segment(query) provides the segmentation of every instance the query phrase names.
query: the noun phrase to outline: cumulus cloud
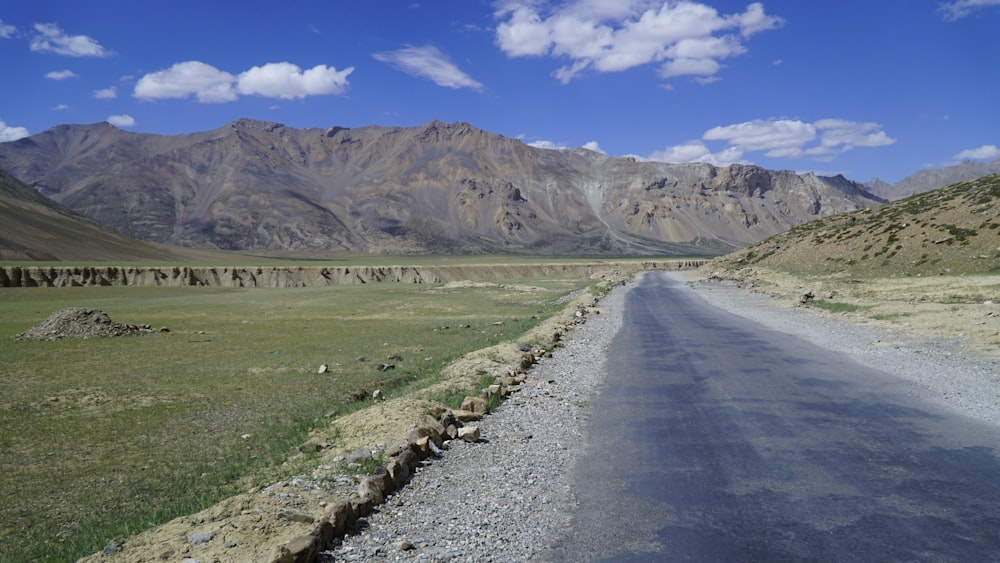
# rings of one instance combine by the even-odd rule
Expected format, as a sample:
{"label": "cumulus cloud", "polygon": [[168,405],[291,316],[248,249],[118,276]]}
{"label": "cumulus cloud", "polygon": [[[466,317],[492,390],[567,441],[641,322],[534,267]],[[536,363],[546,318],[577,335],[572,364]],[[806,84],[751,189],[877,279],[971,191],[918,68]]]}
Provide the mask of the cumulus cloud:
{"label": "cumulus cloud", "polygon": [[501,5],[495,15],[501,20],[496,29],[496,45],[510,57],[536,56],[569,59],[570,63],[552,72],[555,78],[566,84],[584,71],[615,72],[649,64],[659,64],[659,74],[665,78],[689,75],[704,77],[714,75],[722,69],[720,61],[747,52],[742,42],[757,33],[782,27],[783,18],[766,14],[761,3],[750,4],[743,13],[724,15],[708,5],[690,1],[664,1],[634,0],[626,2],[603,0],[575,0],[550,9],[540,2],[531,0],[512,0]]}
{"label": "cumulus cloud", "polygon": [[27,129],[23,127],[15,127],[9,126],[2,120],[0,120],[0,142],[4,142],[13,141],[30,135]]}
{"label": "cumulus cloud", "polygon": [[483,90],[483,85],[459,69],[450,59],[447,55],[435,47],[431,46],[415,47],[410,46],[393,51],[376,53],[372,56],[377,60],[413,76],[429,79],[440,86],[454,89],[468,88],[478,91]]}
{"label": "cumulus cloud", "polygon": [[58,81],[65,80],[71,78],[77,78],[78,76],[75,72],[68,70],[52,71],[45,74],[45,78]]}
{"label": "cumulus cloud", "polygon": [[111,124],[117,127],[122,128],[133,127],[135,124],[135,120],[132,116],[125,114],[121,114],[117,115],[112,115],[107,118],[106,121]]}
{"label": "cumulus cloud", "polygon": [[598,141],[590,141],[579,147],[572,147],[568,145],[547,140],[538,140],[526,143],[529,146],[549,150],[566,150],[574,148],[581,148],[602,154],[608,154],[599,145]]}
{"label": "cumulus cloud", "polygon": [[671,147],[652,153],[646,160],[671,163],[703,162],[722,167],[737,163],[746,163],[743,159],[743,151],[737,147],[729,147],[715,154],[702,141],[691,141],[684,144]]}
{"label": "cumulus cloud", "polygon": [[984,145],[977,148],[964,150],[954,156],[954,161],[977,160],[990,160],[1000,158],[1000,148],[994,145]]}
{"label": "cumulus cloud", "polygon": [[[654,152],[648,159],[667,162],[707,162],[722,166],[738,162],[745,162],[742,157],[747,153],[759,152],[770,158],[797,158],[810,157],[820,160],[829,160],[838,154],[862,147],[876,147],[894,144],[895,140],[887,135],[879,123],[859,122],[841,119],[822,119],[811,123],[792,119],[767,119],[714,127],[705,132],[700,139]],[[705,141],[723,142],[727,145],[717,153],[711,150]]]}
{"label": "cumulus cloud", "polygon": [[234,88],[235,76],[200,61],[187,61],[174,64],[171,68],[144,75],[136,84],[133,95],[141,100],[168,99],[174,98],[181,99],[193,96],[201,103],[217,103],[234,101],[238,97]]}
{"label": "cumulus cloud", "polygon": [[333,67],[319,65],[304,71],[296,65],[286,62],[281,62],[255,66],[239,75],[237,87],[238,91],[245,95],[257,95],[285,99],[295,99],[315,95],[343,94],[346,90],[348,85],[347,77],[354,71],[353,67],[340,71]]}
{"label": "cumulus cloud", "polygon": [[95,90],[93,93],[93,98],[100,100],[109,100],[117,98],[117,91],[115,85],[107,88]]}
{"label": "cumulus cloud", "polygon": [[44,53],[51,53],[75,57],[106,57],[113,53],[105,48],[94,39],[85,35],[68,35],[57,25],[53,23],[38,23],[34,25],[36,33],[29,43],[32,51]]}
{"label": "cumulus cloud", "polygon": [[17,31],[17,27],[5,23],[0,19],[0,38],[4,39],[8,39],[14,36],[15,32]]}
{"label": "cumulus cloud", "polygon": [[321,64],[304,71],[296,65],[285,62],[255,66],[237,76],[200,61],[185,61],[174,65],[167,69],[148,74],[140,78],[132,95],[142,100],[194,98],[201,103],[221,103],[235,101],[241,95],[256,95],[286,99],[295,99],[313,95],[342,94],[348,86],[347,77],[354,70],[352,66],[342,71]]}
{"label": "cumulus cloud", "polygon": [[967,16],[976,10],[987,7],[1000,5],[1000,0],[956,0],[951,2],[947,2],[939,6],[938,11],[946,22],[956,21]]}

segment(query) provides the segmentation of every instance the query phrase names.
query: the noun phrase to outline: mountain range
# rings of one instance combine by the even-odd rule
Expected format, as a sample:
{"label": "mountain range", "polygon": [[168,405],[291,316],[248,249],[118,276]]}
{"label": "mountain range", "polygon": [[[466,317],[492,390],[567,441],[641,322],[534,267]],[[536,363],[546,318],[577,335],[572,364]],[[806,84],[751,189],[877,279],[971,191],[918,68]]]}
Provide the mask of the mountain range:
{"label": "mountain range", "polygon": [[988,175],[1000,173],[1000,158],[987,162],[967,160],[958,164],[941,168],[921,170],[894,184],[890,184],[877,178],[865,183],[866,188],[872,193],[881,198],[892,201],[933,190],[956,183],[977,179]]}
{"label": "mountain range", "polygon": [[839,176],[827,177],[741,165],[719,168],[706,164],[670,164],[611,157],[584,149],[546,150],[460,123],[431,122],[418,127],[296,128],[243,118],[211,131],[172,136],[131,133],[106,124],[62,125],[36,135],[0,145],[0,167],[55,202],[117,232],[145,241],[200,248],[259,252],[482,253],[661,255],[719,254],[751,244],[815,218],[871,207],[883,203],[861,185]]}

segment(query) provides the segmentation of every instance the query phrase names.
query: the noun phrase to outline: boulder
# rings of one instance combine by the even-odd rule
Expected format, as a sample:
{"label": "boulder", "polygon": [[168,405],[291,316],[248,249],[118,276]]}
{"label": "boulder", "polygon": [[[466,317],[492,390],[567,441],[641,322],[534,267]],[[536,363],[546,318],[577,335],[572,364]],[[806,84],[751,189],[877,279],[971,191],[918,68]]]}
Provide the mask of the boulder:
{"label": "boulder", "polygon": [[468,410],[460,409],[451,411],[454,418],[458,421],[463,423],[479,421],[482,417],[482,415],[478,413]]}
{"label": "boulder", "polygon": [[458,437],[464,441],[469,442],[478,442],[480,439],[480,429],[476,426],[466,426],[458,429]]}
{"label": "boulder", "polygon": [[480,397],[466,397],[461,404],[460,410],[469,411],[480,414],[488,414],[489,410],[488,405],[486,400]]}

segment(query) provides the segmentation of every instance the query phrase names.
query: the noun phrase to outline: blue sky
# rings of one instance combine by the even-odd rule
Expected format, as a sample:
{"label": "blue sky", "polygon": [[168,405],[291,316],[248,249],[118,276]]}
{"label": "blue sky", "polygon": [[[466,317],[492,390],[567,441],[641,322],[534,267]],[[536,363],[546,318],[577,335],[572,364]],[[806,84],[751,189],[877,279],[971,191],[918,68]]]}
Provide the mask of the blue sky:
{"label": "blue sky", "polygon": [[611,155],[672,162],[752,163],[771,168],[843,175],[862,182],[876,176],[893,183],[922,168],[946,166],[963,160],[1000,158],[1000,0],[770,0],[766,1],[538,0],[306,1],[273,2],[206,0],[141,1],[0,0],[0,140],[8,141],[62,124],[108,121],[125,130],[163,135],[212,130],[242,116],[300,127],[415,126],[432,120],[459,121],[545,148],[587,147]]}

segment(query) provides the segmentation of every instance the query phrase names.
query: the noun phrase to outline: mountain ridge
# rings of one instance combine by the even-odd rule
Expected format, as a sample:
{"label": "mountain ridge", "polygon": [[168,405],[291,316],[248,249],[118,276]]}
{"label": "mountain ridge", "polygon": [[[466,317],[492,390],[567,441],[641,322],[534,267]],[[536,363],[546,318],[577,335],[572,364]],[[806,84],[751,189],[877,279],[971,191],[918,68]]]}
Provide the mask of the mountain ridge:
{"label": "mountain ridge", "polygon": [[881,203],[859,185],[840,176],[829,178],[742,165],[719,168],[706,164],[668,164],[607,156],[587,150],[545,150],[462,123],[433,121],[417,127],[295,128],[272,122],[240,119],[209,131],[170,136],[125,132],[108,124],[62,125],[21,140],[0,144],[0,166],[52,199],[108,227],[143,240],[201,248],[271,252],[312,250],[379,253],[694,254],[719,254],[750,244],[816,217],[869,207]]}

